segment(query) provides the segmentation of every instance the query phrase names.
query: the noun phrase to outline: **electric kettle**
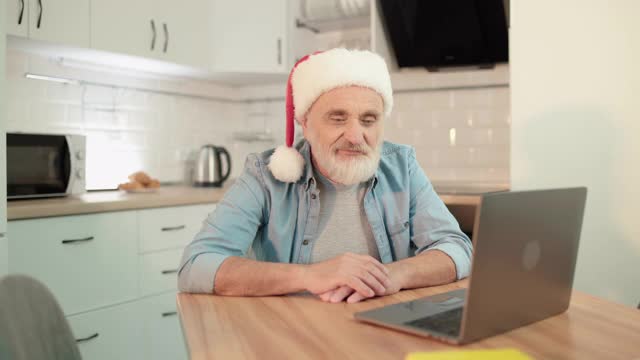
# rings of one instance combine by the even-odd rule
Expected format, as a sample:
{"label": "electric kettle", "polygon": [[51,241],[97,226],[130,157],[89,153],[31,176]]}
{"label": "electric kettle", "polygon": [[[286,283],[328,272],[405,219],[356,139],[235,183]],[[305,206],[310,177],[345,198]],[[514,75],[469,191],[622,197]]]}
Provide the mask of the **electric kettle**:
{"label": "electric kettle", "polygon": [[[199,152],[195,166],[195,171],[193,179],[195,186],[210,187],[221,187],[224,181],[229,177],[231,170],[231,161],[229,153],[225,148],[212,145],[204,145]],[[226,158],[226,171],[223,176],[222,167],[222,157]]]}

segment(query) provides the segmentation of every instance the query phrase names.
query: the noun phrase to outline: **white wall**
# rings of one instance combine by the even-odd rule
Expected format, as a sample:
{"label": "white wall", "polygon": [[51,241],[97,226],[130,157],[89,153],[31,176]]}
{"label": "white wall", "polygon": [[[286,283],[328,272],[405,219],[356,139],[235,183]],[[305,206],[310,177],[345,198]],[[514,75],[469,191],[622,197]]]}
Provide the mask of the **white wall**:
{"label": "white wall", "polygon": [[511,9],[511,85],[512,89],[511,180],[513,189],[539,188],[584,185],[589,188],[575,281],[576,289],[634,306],[640,301],[640,161],[640,106],[640,0],[594,0],[590,1],[514,0]]}

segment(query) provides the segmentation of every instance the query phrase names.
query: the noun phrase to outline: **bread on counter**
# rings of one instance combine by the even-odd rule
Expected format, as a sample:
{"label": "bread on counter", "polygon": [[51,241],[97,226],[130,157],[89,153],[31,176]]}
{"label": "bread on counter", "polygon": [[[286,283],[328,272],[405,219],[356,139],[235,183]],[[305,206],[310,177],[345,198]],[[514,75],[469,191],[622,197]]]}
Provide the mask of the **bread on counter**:
{"label": "bread on counter", "polygon": [[157,179],[153,178],[141,170],[128,176],[129,182],[120,184],[118,186],[119,189],[127,191],[132,191],[148,189],[156,189],[160,187],[160,183]]}

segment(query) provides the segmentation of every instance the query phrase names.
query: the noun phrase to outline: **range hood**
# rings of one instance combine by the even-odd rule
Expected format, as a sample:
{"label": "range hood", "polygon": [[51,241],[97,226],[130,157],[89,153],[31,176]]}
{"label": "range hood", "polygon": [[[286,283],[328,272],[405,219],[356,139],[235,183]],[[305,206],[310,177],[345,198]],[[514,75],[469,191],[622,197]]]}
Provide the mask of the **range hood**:
{"label": "range hood", "polygon": [[399,67],[424,67],[432,71],[445,67],[492,67],[497,63],[508,63],[508,0],[379,0],[378,4],[381,11],[381,19]]}

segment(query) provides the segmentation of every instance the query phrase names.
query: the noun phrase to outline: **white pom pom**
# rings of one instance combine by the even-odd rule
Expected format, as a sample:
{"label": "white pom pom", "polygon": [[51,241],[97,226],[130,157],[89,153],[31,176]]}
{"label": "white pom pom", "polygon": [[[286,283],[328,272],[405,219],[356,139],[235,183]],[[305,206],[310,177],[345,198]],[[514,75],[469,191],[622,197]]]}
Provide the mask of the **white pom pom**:
{"label": "white pom pom", "polygon": [[281,145],[276,148],[270,159],[268,167],[275,178],[283,182],[296,182],[302,175],[305,161],[301,154],[294,148]]}

